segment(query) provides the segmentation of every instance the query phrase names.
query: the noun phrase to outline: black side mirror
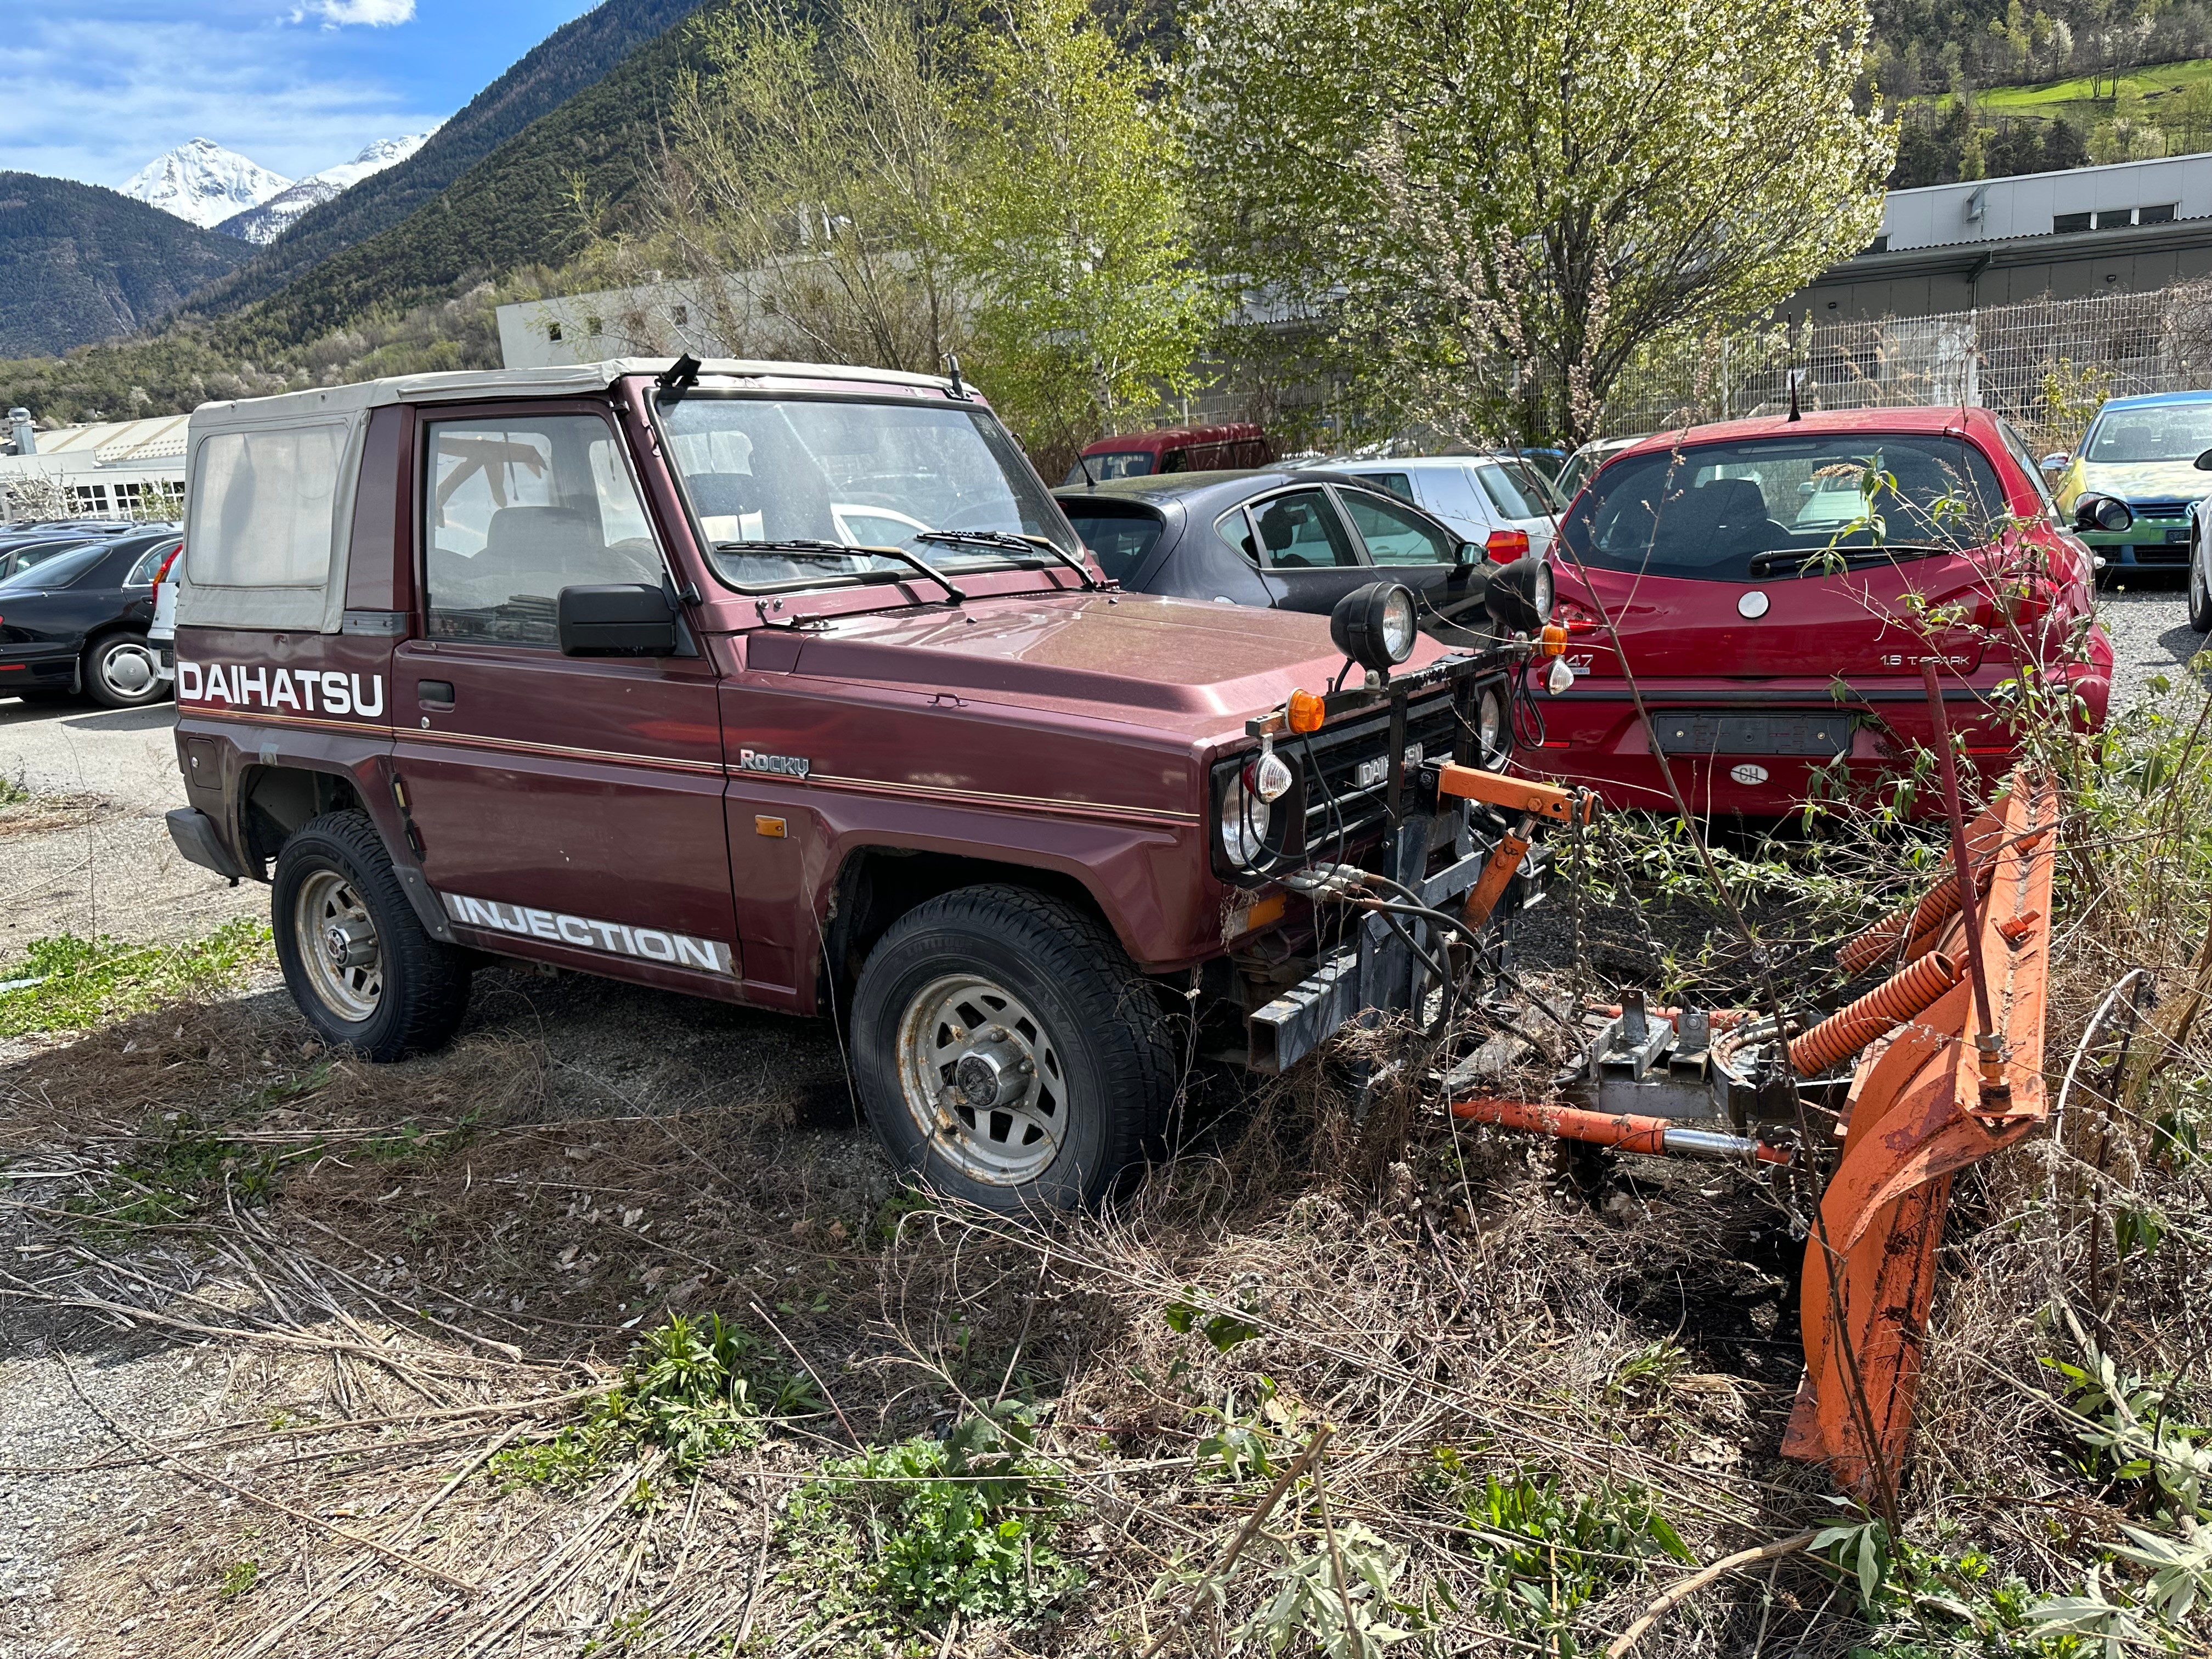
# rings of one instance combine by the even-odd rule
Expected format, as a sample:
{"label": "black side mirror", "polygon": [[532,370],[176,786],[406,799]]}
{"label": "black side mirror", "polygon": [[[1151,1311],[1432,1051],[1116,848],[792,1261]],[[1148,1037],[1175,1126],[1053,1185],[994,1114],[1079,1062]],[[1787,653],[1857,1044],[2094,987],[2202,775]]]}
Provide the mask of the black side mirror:
{"label": "black side mirror", "polygon": [[2208,449],[2197,456],[2193,465],[2197,470],[2212,471],[2212,449]]}
{"label": "black side mirror", "polygon": [[1456,543],[1455,557],[1456,564],[1462,567],[1481,564],[1486,561],[1486,553],[1483,545],[1466,539]]}
{"label": "black side mirror", "polygon": [[1501,627],[1511,632],[1534,634],[1549,622],[1553,610],[1554,588],[1553,575],[1546,559],[1532,555],[1492,569],[1486,601],[1490,613]]}
{"label": "black side mirror", "polygon": [[2079,531],[2116,532],[2128,530],[2133,525],[2134,514],[2126,503],[2112,496],[2087,493],[2076,501],[2075,513],[2075,528]]}
{"label": "black side mirror", "polygon": [[576,586],[562,588],[557,599],[558,639],[564,656],[672,656],[678,653],[678,619],[663,587],[656,584]]}

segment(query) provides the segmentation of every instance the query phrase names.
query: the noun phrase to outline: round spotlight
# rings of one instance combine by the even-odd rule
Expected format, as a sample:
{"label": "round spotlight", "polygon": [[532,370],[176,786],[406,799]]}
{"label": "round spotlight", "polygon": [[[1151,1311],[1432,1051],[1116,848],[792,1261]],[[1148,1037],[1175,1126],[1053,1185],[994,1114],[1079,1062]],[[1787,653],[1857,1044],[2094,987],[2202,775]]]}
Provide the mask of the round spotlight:
{"label": "round spotlight", "polygon": [[1504,760],[1508,746],[1508,713],[1503,688],[1493,686],[1482,690],[1478,700],[1476,714],[1477,735],[1482,760],[1486,765],[1492,765]]}
{"label": "round spotlight", "polygon": [[1401,583],[1374,582],[1347,593],[1334,607],[1331,618],[1331,636],[1338,649],[1359,665],[1382,673],[1410,657],[1418,638],[1414,595]]}
{"label": "round spotlight", "polygon": [[1534,634],[1550,620],[1555,599],[1553,577],[1546,559],[1533,556],[1492,570],[1486,598],[1486,608],[1500,626],[1512,632]]}

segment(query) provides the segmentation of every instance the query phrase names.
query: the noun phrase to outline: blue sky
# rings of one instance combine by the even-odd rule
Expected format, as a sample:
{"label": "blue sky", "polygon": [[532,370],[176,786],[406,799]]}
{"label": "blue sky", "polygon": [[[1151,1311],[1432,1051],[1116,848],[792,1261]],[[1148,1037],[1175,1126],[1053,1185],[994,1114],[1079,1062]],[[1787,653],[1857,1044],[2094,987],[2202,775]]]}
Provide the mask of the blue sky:
{"label": "blue sky", "polygon": [[352,157],[368,142],[421,131],[451,114],[557,26],[590,9],[599,0],[58,0],[58,3],[9,3],[0,46],[0,167],[117,186],[155,155],[193,137],[204,137],[295,179]]}

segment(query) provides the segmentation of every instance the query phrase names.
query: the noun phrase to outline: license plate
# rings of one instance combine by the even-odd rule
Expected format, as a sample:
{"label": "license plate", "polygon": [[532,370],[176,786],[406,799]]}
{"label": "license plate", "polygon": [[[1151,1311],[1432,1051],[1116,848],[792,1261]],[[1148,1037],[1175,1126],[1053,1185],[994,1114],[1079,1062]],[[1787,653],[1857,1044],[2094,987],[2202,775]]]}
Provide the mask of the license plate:
{"label": "license plate", "polygon": [[1662,750],[1674,755],[1764,755],[1831,757],[1849,750],[1853,725],[1847,714],[1699,712],[1656,712],[1652,718]]}
{"label": "license plate", "polygon": [[2168,528],[2165,533],[2165,541],[2168,544],[2186,544],[2190,538],[2190,531],[2185,527]]}

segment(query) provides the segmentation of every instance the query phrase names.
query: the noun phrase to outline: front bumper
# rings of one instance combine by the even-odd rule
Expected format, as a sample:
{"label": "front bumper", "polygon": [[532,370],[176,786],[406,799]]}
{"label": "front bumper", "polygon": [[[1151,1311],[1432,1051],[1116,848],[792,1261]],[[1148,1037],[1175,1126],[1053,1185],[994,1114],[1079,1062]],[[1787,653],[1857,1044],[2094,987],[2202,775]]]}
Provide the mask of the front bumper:
{"label": "front bumper", "polygon": [[[1368,915],[1359,921],[1353,941],[1324,955],[1316,971],[1248,1017],[1248,1066],[1262,1074],[1279,1074],[1306,1057],[1346,1025],[1369,1020],[1378,1012],[1421,1011],[1433,988],[1426,967],[1382,915]],[[1454,808],[1443,814],[1410,814],[1398,830],[1385,872],[1417,893],[1425,907],[1449,911],[1475,885],[1496,845],[1495,838],[1474,831],[1464,810]],[[1501,911],[1526,908],[1540,898],[1548,849],[1540,843],[1530,847]],[[1436,929],[1408,917],[1404,925],[1425,952],[1437,952]],[[1433,874],[1421,875],[1448,837],[1451,856]]]}
{"label": "front bumper", "polygon": [[2177,568],[2185,564],[2189,555],[2190,523],[2187,517],[2153,516],[2153,510],[2130,505],[2139,516],[2129,530],[2116,532],[2076,532],[2081,541],[2112,565]]}

